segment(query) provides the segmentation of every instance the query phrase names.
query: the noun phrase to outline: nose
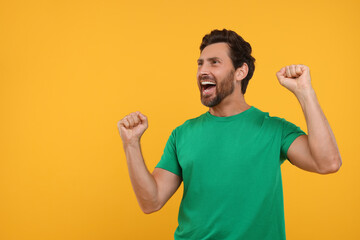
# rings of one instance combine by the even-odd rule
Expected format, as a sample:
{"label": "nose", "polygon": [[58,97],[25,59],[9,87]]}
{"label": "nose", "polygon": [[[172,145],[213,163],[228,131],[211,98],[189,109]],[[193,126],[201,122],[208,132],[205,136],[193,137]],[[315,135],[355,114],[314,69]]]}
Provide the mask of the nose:
{"label": "nose", "polygon": [[199,64],[198,71],[200,73],[209,73],[209,67],[207,63],[205,62],[203,62],[200,66]]}
{"label": "nose", "polygon": [[200,80],[207,79],[211,78],[210,74],[207,72],[200,72],[198,76],[199,81]]}
{"label": "nose", "polygon": [[210,72],[207,66],[205,65],[207,64],[202,64],[204,65],[199,66],[198,71],[198,78],[201,78],[205,76],[209,76],[210,74]]}

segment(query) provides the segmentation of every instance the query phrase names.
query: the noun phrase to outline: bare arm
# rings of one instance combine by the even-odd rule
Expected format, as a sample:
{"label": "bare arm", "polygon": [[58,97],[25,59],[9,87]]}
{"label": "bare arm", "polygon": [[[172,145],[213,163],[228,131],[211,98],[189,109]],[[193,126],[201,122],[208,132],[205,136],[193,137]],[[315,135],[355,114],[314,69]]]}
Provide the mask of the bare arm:
{"label": "bare arm", "polygon": [[141,152],[140,139],[142,135],[147,128],[148,125],[146,117],[139,112],[135,112],[128,115],[118,122],[118,127],[120,135],[123,141],[123,145],[127,161],[128,168],[131,181],[138,202],[143,212],[148,214],[159,210],[177,190],[181,183],[182,179],[177,175],[163,169],[156,168],[151,175],[146,166]]}
{"label": "bare arm", "polygon": [[295,165],[303,169],[323,174],[336,172],[342,164],[342,162],[338,147],[332,130],[321,108],[311,84],[310,72],[308,67],[304,65],[292,65],[282,68],[277,74],[278,78],[281,84],[293,92],[298,99],[304,113],[308,129],[308,136],[300,136],[292,143],[288,150],[288,156],[290,161]]}

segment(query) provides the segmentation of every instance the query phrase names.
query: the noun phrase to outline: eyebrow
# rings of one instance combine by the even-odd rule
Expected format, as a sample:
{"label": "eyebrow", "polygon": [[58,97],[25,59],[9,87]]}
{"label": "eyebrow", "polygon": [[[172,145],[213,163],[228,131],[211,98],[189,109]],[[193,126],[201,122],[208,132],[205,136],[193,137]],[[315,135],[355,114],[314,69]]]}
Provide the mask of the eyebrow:
{"label": "eyebrow", "polygon": [[[220,61],[222,60],[218,57],[213,57],[205,59],[208,61],[216,60],[220,60]],[[202,63],[204,60],[200,58],[197,60],[197,63]]]}

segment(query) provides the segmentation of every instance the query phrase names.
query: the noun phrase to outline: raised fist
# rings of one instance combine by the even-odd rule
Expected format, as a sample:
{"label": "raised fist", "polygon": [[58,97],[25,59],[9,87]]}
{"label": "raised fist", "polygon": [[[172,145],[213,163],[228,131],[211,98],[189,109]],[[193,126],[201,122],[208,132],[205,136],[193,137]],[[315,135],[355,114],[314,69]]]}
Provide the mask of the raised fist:
{"label": "raised fist", "polygon": [[148,125],[147,117],[138,111],[129,114],[119,121],[117,125],[121,137],[124,145],[127,144],[132,144],[140,141],[141,136],[142,136],[146,129],[147,129]]}
{"label": "raised fist", "polygon": [[278,79],[280,84],[292,92],[296,95],[308,91],[312,89],[311,82],[310,71],[308,66],[300,64],[296,65],[292,64],[294,65],[289,65],[282,68],[276,73],[276,75]]}

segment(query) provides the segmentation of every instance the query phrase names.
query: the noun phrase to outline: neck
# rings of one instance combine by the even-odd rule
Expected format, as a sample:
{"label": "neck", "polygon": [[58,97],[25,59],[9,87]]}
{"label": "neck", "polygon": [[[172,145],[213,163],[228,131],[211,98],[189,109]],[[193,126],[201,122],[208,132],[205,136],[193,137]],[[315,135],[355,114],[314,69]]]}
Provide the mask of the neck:
{"label": "neck", "polygon": [[232,96],[230,95],[225,98],[217,105],[213,107],[210,107],[209,110],[210,114],[220,117],[226,117],[238,114],[244,111],[249,109],[251,106],[246,103],[243,94],[239,95],[234,95]]}

